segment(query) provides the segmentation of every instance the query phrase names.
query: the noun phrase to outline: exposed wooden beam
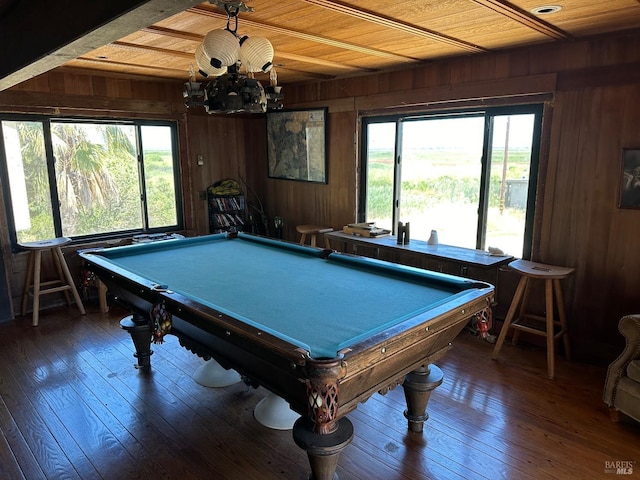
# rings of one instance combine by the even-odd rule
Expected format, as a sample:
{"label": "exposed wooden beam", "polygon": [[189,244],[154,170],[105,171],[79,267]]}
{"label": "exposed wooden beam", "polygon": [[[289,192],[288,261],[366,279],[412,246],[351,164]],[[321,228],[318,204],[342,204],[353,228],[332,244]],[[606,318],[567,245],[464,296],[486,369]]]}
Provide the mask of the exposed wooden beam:
{"label": "exposed wooden beam", "polygon": [[126,42],[119,41],[115,41],[109,45],[119,48],[133,50],[137,50],[147,52],[153,52],[167,55],[194,59],[194,53],[185,52],[183,51],[156,47],[149,45],[143,45]]}
{"label": "exposed wooden beam", "polygon": [[57,67],[88,52],[132,33],[144,26],[157,22],[198,3],[198,0],[151,0],[98,2],[90,8],[81,0],[61,2],[53,2],[45,0],[35,0],[28,2],[18,2],[4,13],[0,21],[0,44],[7,46],[9,52],[0,68],[0,90],[3,90]]}
{"label": "exposed wooden beam", "polygon": [[[115,66],[123,68],[134,68],[140,70],[147,70],[151,76],[163,76],[166,78],[174,78],[181,72],[186,80],[190,73],[182,70],[168,68],[156,65],[144,65],[140,63],[131,63],[114,61],[107,59],[83,57],[78,57],[75,61],[87,63],[93,63],[99,65],[106,65]],[[320,73],[298,70],[282,66],[278,66],[278,70],[287,70],[306,77],[318,80],[328,80],[336,76]],[[114,42],[112,45],[122,48],[128,48],[145,50],[146,48],[138,46],[134,44],[129,44],[122,42]],[[164,49],[153,49],[155,52],[161,50],[161,53],[175,54],[176,52]],[[179,52],[179,55],[188,58],[193,58],[193,55],[186,52]]]}
{"label": "exposed wooden beam", "polygon": [[300,0],[302,1],[346,15],[377,24],[387,28],[390,28],[402,31],[411,35],[450,45],[473,53],[486,52],[489,50],[473,44],[427,29],[404,22],[361,8],[355,8],[340,2],[328,0]]}
{"label": "exposed wooden beam", "polygon": [[[141,70],[147,70],[154,76],[162,76],[162,72],[167,72],[164,76],[168,78],[172,78],[176,76],[177,72],[182,72],[187,80],[190,72],[178,69],[169,68],[157,65],[145,65],[138,63],[132,63],[113,61],[108,59],[90,58],[82,56],[74,60],[80,62],[92,63],[102,65],[108,65]],[[168,72],[174,72],[172,74],[168,74]]]}
{"label": "exposed wooden beam", "polygon": [[[153,75],[149,73],[135,73],[119,72],[108,70],[108,77],[114,79],[121,79],[131,81],[152,81],[155,83],[169,83],[176,84],[176,82],[183,84],[186,80],[181,70],[179,77],[173,76],[166,76],[162,77]],[[75,60],[55,69],[54,71],[67,74],[97,76],[104,77],[106,69],[102,68],[88,67],[82,66],[82,61],[75,65]]]}
{"label": "exposed wooden beam", "polygon": [[471,0],[476,3],[492,10],[495,12],[505,16],[514,21],[556,40],[572,40],[573,38],[570,34],[534,16],[534,15],[519,8],[505,0]]}
{"label": "exposed wooden beam", "polygon": [[[257,29],[265,30],[284,35],[295,37],[300,39],[322,44],[328,45],[347,50],[354,51],[373,56],[393,59],[405,63],[421,62],[421,60],[417,58],[400,55],[388,52],[328,38],[290,29],[264,23],[255,22],[242,17],[242,25]],[[226,22],[227,16],[200,5],[188,9],[189,12],[224,20]]]}
{"label": "exposed wooden beam", "polygon": [[276,58],[281,58],[312,64],[320,65],[329,67],[354,71],[369,72],[374,72],[379,71],[376,69],[359,67],[343,63],[329,61],[311,57],[299,55],[279,50],[275,52]]}
{"label": "exposed wooden beam", "polygon": [[[353,71],[368,72],[372,72],[379,71],[376,69],[359,67],[343,63],[336,62],[285,52],[279,50],[275,52],[277,57],[306,63],[326,66],[332,68],[336,68]],[[151,26],[141,30],[146,32],[186,40],[191,40],[200,44],[205,36],[167,28],[163,27]],[[118,41],[112,43],[112,45],[151,51],[162,53],[178,55],[186,57],[193,57],[193,53],[151,47],[146,45],[138,45]]]}
{"label": "exposed wooden beam", "polygon": [[176,38],[184,40],[188,40],[193,41],[198,43],[202,42],[203,37],[202,35],[163,27],[153,25],[141,29],[142,32],[150,33],[160,35]]}
{"label": "exposed wooden beam", "polygon": [[334,79],[337,77],[334,75],[325,74],[321,73],[311,72],[307,70],[301,70],[289,68],[285,66],[280,66],[276,65],[278,72],[283,71],[288,71],[293,72],[298,75],[308,78],[316,80],[329,80]]}

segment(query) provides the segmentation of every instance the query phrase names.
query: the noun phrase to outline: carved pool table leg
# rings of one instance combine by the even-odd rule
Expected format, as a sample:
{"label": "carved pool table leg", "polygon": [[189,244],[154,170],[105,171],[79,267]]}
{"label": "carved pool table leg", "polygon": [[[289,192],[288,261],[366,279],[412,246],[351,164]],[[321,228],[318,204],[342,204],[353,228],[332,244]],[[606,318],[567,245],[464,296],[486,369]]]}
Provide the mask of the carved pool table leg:
{"label": "carved pool table leg", "polygon": [[138,314],[134,314],[121,319],[120,326],[130,334],[136,351],[133,356],[139,360],[136,368],[140,369],[149,370],[151,365],[150,358],[153,352],[151,349],[151,342],[152,338],[150,321],[145,317]]}
{"label": "carved pool table leg", "polygon": [[293,437],[296,444],[307,452],[308,457],[311,468],[311,472],[310,480],[338,480],[338,476],[336,472],[337,465],[340,453],[351,443],[354,432],[353,426],[349,419],[345,417],[341,418],[336,422],[337,426],[331,433],[325,434],[315,433],[315,423],[305,417],[301,417],[295,423],[293,427]]}
{"label": "carved pool table leg", "polygon": [[404,414],[408,421],[408,429],[413,432],[420,433],[423,431],[423,424],[429,417],[426,408],[432,391],[443,382],[443,374],[440,368],[434,365],[427,365],[409,373],[405,378],[403,385],[407,407]]}

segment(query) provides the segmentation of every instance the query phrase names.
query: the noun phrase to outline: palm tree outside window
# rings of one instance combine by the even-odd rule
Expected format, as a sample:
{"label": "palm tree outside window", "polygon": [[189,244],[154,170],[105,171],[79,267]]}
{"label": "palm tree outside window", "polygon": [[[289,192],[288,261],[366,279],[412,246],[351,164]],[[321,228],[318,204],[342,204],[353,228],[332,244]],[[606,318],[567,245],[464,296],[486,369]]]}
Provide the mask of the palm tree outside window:
{"label": "palm tree outside window", "polygon": [[111,122],[10,117],[0,120],[0,155],[4,156],[3,169],[4,191],[13,243],[33,241],[62,236],[76,239],[108,236],[127,233],[176,230],[182,228],[182,221],[176,148],[176,124],[171,122],[151,122],[145,121]]}

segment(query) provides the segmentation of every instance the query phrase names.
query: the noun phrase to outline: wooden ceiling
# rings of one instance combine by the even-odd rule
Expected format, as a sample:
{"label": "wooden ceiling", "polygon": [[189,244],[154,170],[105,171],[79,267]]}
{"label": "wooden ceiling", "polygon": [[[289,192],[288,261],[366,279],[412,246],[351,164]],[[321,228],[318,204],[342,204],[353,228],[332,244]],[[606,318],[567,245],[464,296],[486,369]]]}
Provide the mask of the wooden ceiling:
{"label": "wooden ceiling", "polygon": [[[547,43],[552,49],[554,42],[569,42],[587,36],[635,28],[640,24],[640,0],[372,0],[362,1],[314,0],[246,0],[245,4],[255,11],[238,13],[238,35],[268,37],[275,49],[274,63],[280,85],[336,78],[405,67],[447,57],[494,52],[520,46]],[[170,79],[188,80],[191,67],[195,67],[194,52],[208,31],[226,27],[227,16],[223,9],[208,2],[198,3],[181,1],[184,10],[161,19],[152,24],[134,28],[131,33],[115,37],[97,48],[86,49],[63,63],[65,69],[85,69]],[[557,4],[563,8],[555,14],[533,14],[532,8]],[[91,9],[89,2],[82,9]]]}

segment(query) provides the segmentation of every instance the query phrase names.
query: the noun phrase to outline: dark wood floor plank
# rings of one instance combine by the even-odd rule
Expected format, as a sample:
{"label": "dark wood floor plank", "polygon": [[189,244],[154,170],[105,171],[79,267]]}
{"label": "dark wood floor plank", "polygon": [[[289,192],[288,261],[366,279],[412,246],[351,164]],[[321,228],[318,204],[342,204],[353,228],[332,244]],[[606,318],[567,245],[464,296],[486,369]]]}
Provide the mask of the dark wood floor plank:
{"label": "dark wood floor plank", "polygon": [[[153,356],[154,366],[150,376],[131,368],[129,361],[121,365],[122,370],[115,375],[119,379],[127,378],[133,382],[137,382],[146,377],[152,386],[160,392],[158,407],[167,418],[167,401],[178,404],[174,416],[181,424],[168,434],[174,436],[184,434],[182,427],[185,423],[192,426],[189,435],[200,435],[202,440],[198,442],[198,449],[190,453],[204,455],[215,460],[221,454],[233,457],[224,461],[232,466],[234,462],[243,464],[248,476],[264,475],[264,472],[250,471],[255,468],[256,450],[248,452],[243,448],[234,448],[234,443],[243,444],[247,437],[237,431],[239,422],[230,417],[225,409],[216,405],[221,400],[217,398],[205,403],[210,406],[204,409],[205,416],[201,418],[201,413],[195,409],[202,401],[196,399],[210,394],[215,396],[212,390],[198,385],[194,382],[192,376],[197,364],[197,358],[189,354],[192,364],[187,372],[181,372],[163,358],[162,353],[181,351],[174,337],[170,337],[165,345],[156,346],[157,355]],[[170,377],[176,375],[180,379],[186,379],[188,384],[199,391],[195,396],[190,393],[182,398],[175,397],[174,393],[181,389],[176,385],[170,385],[173,381]],[[291,448],[302,455],[294,445],[290,432],[278,432],[285,436]],[[265,446],[263,451],[266,461],[274,452]],[[250,408],[248,416],[244,415],[239,421],[253,421]],[[207,445],[217,445],[218,450],[213,452],[206,450]],[[147,399],[144,404],[148,407],[153,407],[154,403],[153,399]],[[170,373],[169,378],[162,373],[163,364]],[[231,470],[228,475],[238,475],[237,470]],[[222,467],[217,467],[218,473],[222,474]],[[261,426],[267,433],[272,431]],[[125,347],[130,351],[131,343]],[[242,458],[234,460],[240,454]],[[255,431],[251,437],[256,438]],[[121,330],[118,335],[125,334]],[[210,415],[216,415],[212,420]],[[213,428],[207,428],[208,423]],[[221,443],[221,437],[226,439]],[[247,390],[243,385],[242,390]]]}
{"label": "dark wood floor plank", "polygon": [[[468,413],[476,400],[491,395],[501,402],[490,409],[496,415],[487,422],[487,429],[495,438],[493,451],[504,456],[514,452],[527,459],[537,471],[561,478],[592,478],[595,472],[604,471],[604,462],[613,458],[635,458],[638,454],[619,442],[620,426],[610,422],[601,399],[604,382],[603,368],[569,363],[564,364],[555,380],[549,380],[543,374],[545,354],[543,350],[532,350],[521,347],[502,350],[507,353],[502,361],[511,364],[508,370],[496,367],[490,356],[493,346],[482,342],[473,342],[469,338],[459,337],[458,347],[464,345],[474,347],[473,357],[462,351],[458,357],[444,358],[442,364],[444,369],[451,365],[449,378],[465,379],[470,386],[467,394],[462,395],[451,389],[447,380],[434,396],[432,406],[453,415],[462,413],[468,421],[477,422],[478,412]],[[531,371],[531,376],[521,372],[520,366],[538,357],[542,359],[538,370]],[[615,439],[616,449],[601,448],[610,439]],[[533,457],[546,459],[536,467]],[[460,355],[468,357],[469,362],[460,362]],[[590,372],[585,376],[578,373]],[[480,404],[488,404],[483,399]]]}
{"label": "dark wood floor plank", "polygon": [[375,455],[382,461],[396,468],[411,479],[419,479],[456,478],[463,479],[468,477],[455,472],[441,463],[442,458],[436,455],[427,455],[428,445],[423,436],[406,432],[402,434],[383,428],[376,428],[380,425],[372,425],[377,417],[378,411],[373,411],[366,403],[350,416],[358,433],[353,443],[371,455]]}
{"label": "dark wood floor plank", "polygon": [[[106,456],[108,462],[99,468],[105,478],[109,477],[115,468],[125,471],[129,469],[132,477],[147,478],[176,478],[193,479],[198,477],[188,469],[188,464],[171,461],[172,450],[157,448],[158,432],[149,428],[145,429],[144,436],[135,430],[130,432],[128,428],[131,424],[147,426],[140,416],[132,415],[132,410],[124,405],[124,399],[104,381],[100,373],[103,369],[89,351],[85,350],[73,357],[65,357],[64,352],[69,350],[70,345],[63,342],[69,341],[69,336],[54,343],[52,347],[52,354],[58,358],[58,362],[66,365],[67,374],[77,395],[102,423],[105,428],[128,454],[128,458],[115,455]],[[142,441],[136,438],[136,433],[143,438]]]}
{"label": "dark wood floor plank", "polygon": [[[386,397],[374,396],[350,416],[359,420],[375,433],[366,436],[368,441],[378,441],[377,448],[383,451],[390,446],[384,442],[393,440],[411,452],[412,458],[420,458],[428,467],[429,471],[436,478],[466,478],[486,479],[500,478],[500,471],[505,465],[483,465],[484,457],[477,454],[477,450],[469,447],[471,438],[452,435],[452,426],[433,422],[433,416],[427,421],[422,435],[417,435],[407,432],[406,421],[403,416],[404,404],[387,401],[391,398],[404,401],[401,388],[388,393]],[[509,473],[515,469],[512,465],[508,467]],[[455,420],[449,422],[454,425]]]}
{"label": "dark wood floor plank", "polygon": [[[21,366],[28,369],[23,384],[27,385],[30,381],[34,397],[40,399],[43,409],[47,404],[51,413],[45,417],[47,422],[52,430],[64,425],[64,430],[56,434],[58,441],[82,478],[91,477],[110,477],[113,465],[122,466],[126,460],[133,464],[133,457],[127,456],[127,452],[103,421],[103,412],[100,408],[96,409],[91,408],[90,403],[96,396],[87,392],[78,392],[78,388],[82,386],[72,366],[75,355],[56,355],[55,351],[70,334],[60,335],[60,331],[50,331],[45,327],[41,332],[41,340],[46,342],[47,348],[31,347],[28,357]],[[90,461],[95,451],[100,451],[101,455]],[[97,400],[94,405],[101,405]],[[30,343],[25,341],[23,346]]]}
{"label": "dark wood floor plank", "polygon": [[[513,449],[513,441],[519,441],[522,447],[518,454],[526,453],[531,441],[531,435],[535,433],[528,428],[527,423],[532,421],[538,426],[534,427],[542,437],[552,441],[554,432],[562,437],[562,441],[568,443],[569,448],[558,454],[559,460],[563,462],[573,442],[583,445],[582,437],[572,439],[573,433],[566,428],[566,419],[561,415],[555,415],[555,409],[546,407],[546,419],[540,411],[528,408],[533,404],[547,401],[537,397],[531,398],[531,392],[526,393],[527,397],[519,400],[510,408],[503,408],[503,413],[497,408],[493,413],[486,408],[486,403],[481,401],[476,409],[473,404],[477,402],[475,388],[470,385],[465,386],[466,394],[462,396],[448,386],[447,378],[457,377],[457,390],[461,379],[466,378],[472,382],[475,377],[468,372],[446,373],[444,384],[436,390],[430,403],[430,407],[448,410],[446,428],[453,435],[458,428],[461,438],[466,437],[470,440],[476,440],[478,444],[484,444],[492,437],[496,438],[491,443],[493,451],[508,452]],[[607,416],[603,414],[598,420],[598,424],[611,426]],[[486,383],[481,387],[483,391],[493,391],[500,388],[500,383],[488,390]],[[436,426],[438,419],[432,416],[429,421],[431,429]],[[455,350],[445,360],[467,365],[453,359]],[[462,422],[450,422],[449,418],[458,419],[462,415]],[[600,438],[600,429],[593,430],[593,434]],[[483,359],[468,358],[475,363]],[[598,389],[595,395],[600,396],[602,392]],[[591,468],[594,464],[591,456],[592,465],[585,468]],[[500,392],[496,392],[496,397],[500,397]],[[594,461],[600,463],[602,457]],[[443,402],[438,405],[439,398]],[[551,385],[559,385],[552,382]],[[468,430],[467,426],[473,426]],[[399,406],[401,401],[397,400]]]}
{"label": "dark wood floor plank", "polygon": [[[295,445],[290,431],[274,431],[259,424],[252,416],[256,404],[268,392],[238,384],[216,390],[200,386],[193,379],[194,370],[204,361],[179,346],[176,338],[169,336],[165,344],[155,346],[150,375],[135,369],[131,338],[119,326],[119,319],[127,314],[115,306],[108,316],[97,312],[97,307],[89,304],[87,316],[78,315],[77,310],[64,308],[42,313],[40,327],[32,328],[27,317],[0,326],[0,479],[5,470],[27,479],[56,478],[165,480],[198,479],[245,480],[306,479],[309,469],[305,453]],[[639,461],[640,425],[611,423],[601,398],[605,369],[558,360],[556,380],[547,380],[545,351],[528,345],[505,345],[497,362],[490,359],[493,345],[463,333],[439,364],[445,375],[444,383],[434,391],[429,404],[429,417],[423,435],[408,433],[403,415],[405,403],[401,386],[384,396],[375,395],[350,415],[355,428],[354,442],[341,454],[338,470],[341,480],[489,480],[611,479],[604,472],[604,461]]]}
{"label": "dark wood floor plank", "polygon": [[[16,357],[6,347],[2,349],[0,364],[0,377],[14,380],[10,383],[3,384],[3,389],[0,393],[11,412],[15,422],[40,467],[44,471],[47,478],[62,478],[66,479],[81,478],[78,474],[61,443],[65,443],[69,440],[66,431],[49,406],[29,385],[29,377],[22,372],[20,363],[17,359],[25,361],[25,357]],[[70,445],[68,450],[74,450]]]}
{"label": "dark wood floor plank", "polygon": [[[163,357],[157,364],[167,382],[173,382],[177,391],[183,393],[188,405],[195,414],[194,421],[200,419],[208,425],[215,425],[215,428],[210,428],[206,433],[212,438],[219,438],[219,433],[228,432],[225,442],[231,447],[235,443],[240,447],[250,436],[256,443],[249,453],[241,449],[232,448],[229,454],[240,455],[237,461],[244,463],[254,461],[258,458],[262,458],[268,462],[271,457],[283,451],[287,451],[287,457],[294,455],[300,461],[307,460],[303,453],[295,444],[290,431],[275,431],[260,425],[253,416],[253,411],[258,402],[268,394],[264,389],[255,390],[241,383],[229,387],[217,389],[210,389],[197,384],[193,379],[195,364],[191,364],[189,369],[181,371],[174,367],[176,359],[172,362]],[[291,464],[286,471],[295,466]],[[279,461],[287,461],[286,457]],[[176,340],[172,338],[168,343]]]}
{"label": "dark wood floor plank", "polygon": [[[12,479],[19,480],[28,478],[22,473],[26,471],[30,478],[34,478],[45,479],[44,475],[30,451],[25,441],[12,418],[9,410],[0,395],[0,431],[2,434],[0,437],[0,479]],[[16,455],[28,461],[28,465],[23,463],[24,469],[18,462]],[[5,381],[1,377],[0,382]]]}
{"label": "dark wood floor plank", "polygon": [[[167,439],[174,439],[172,447],[175,451],[181,450],[185,456],[183,465],[195,465],[199,467],[193,474],[200,477],[215,469],[219,478],[231,478],[238,473],[232,460],[224,457],[225,453],[219,450],[229,450],[228,446],[218,437],[213,436],[209,439],[202,437],[203,429],[202,422],[192,419],[193,414],[180,398],[175,396],[171,388],[166,387],[155,367],[149,375],[134,369],[128,359],[124,363],[122,354],[113,359],[101,356],[109,349],[99,350],[96,360],[101,366],[99,374],[106,375],[102,378],[109,383],[125,401],[126,407],[131,409],[146,423],[151,424],[158,434]],[[212,444],[218,444],[222,447],[209,457],[202,450],[202,445],[208,444],[207,440],[212,440]],[[171,452],[166,452],[165,457],[157,457],[159,462],[163,459],[171,461]],[[198,441],[193,441],[192,435],[202,435]],[[247,470],[256,469],[254,465],[248,463]],[[115,351],[121,348],[116,342],[113,346]],[[143,444],[147,439],[146,435],[139,439]],[[82,342],[81,337],[76,337],[73,341]],[[89,355],[86,349],[81,355]],[[183,427],[189,425],[188,431]],[[231,434],[238,435],[234,430]],[[190,445],[189,449],[183,446]],[[125,334],[120,330],[119,334]]]}

